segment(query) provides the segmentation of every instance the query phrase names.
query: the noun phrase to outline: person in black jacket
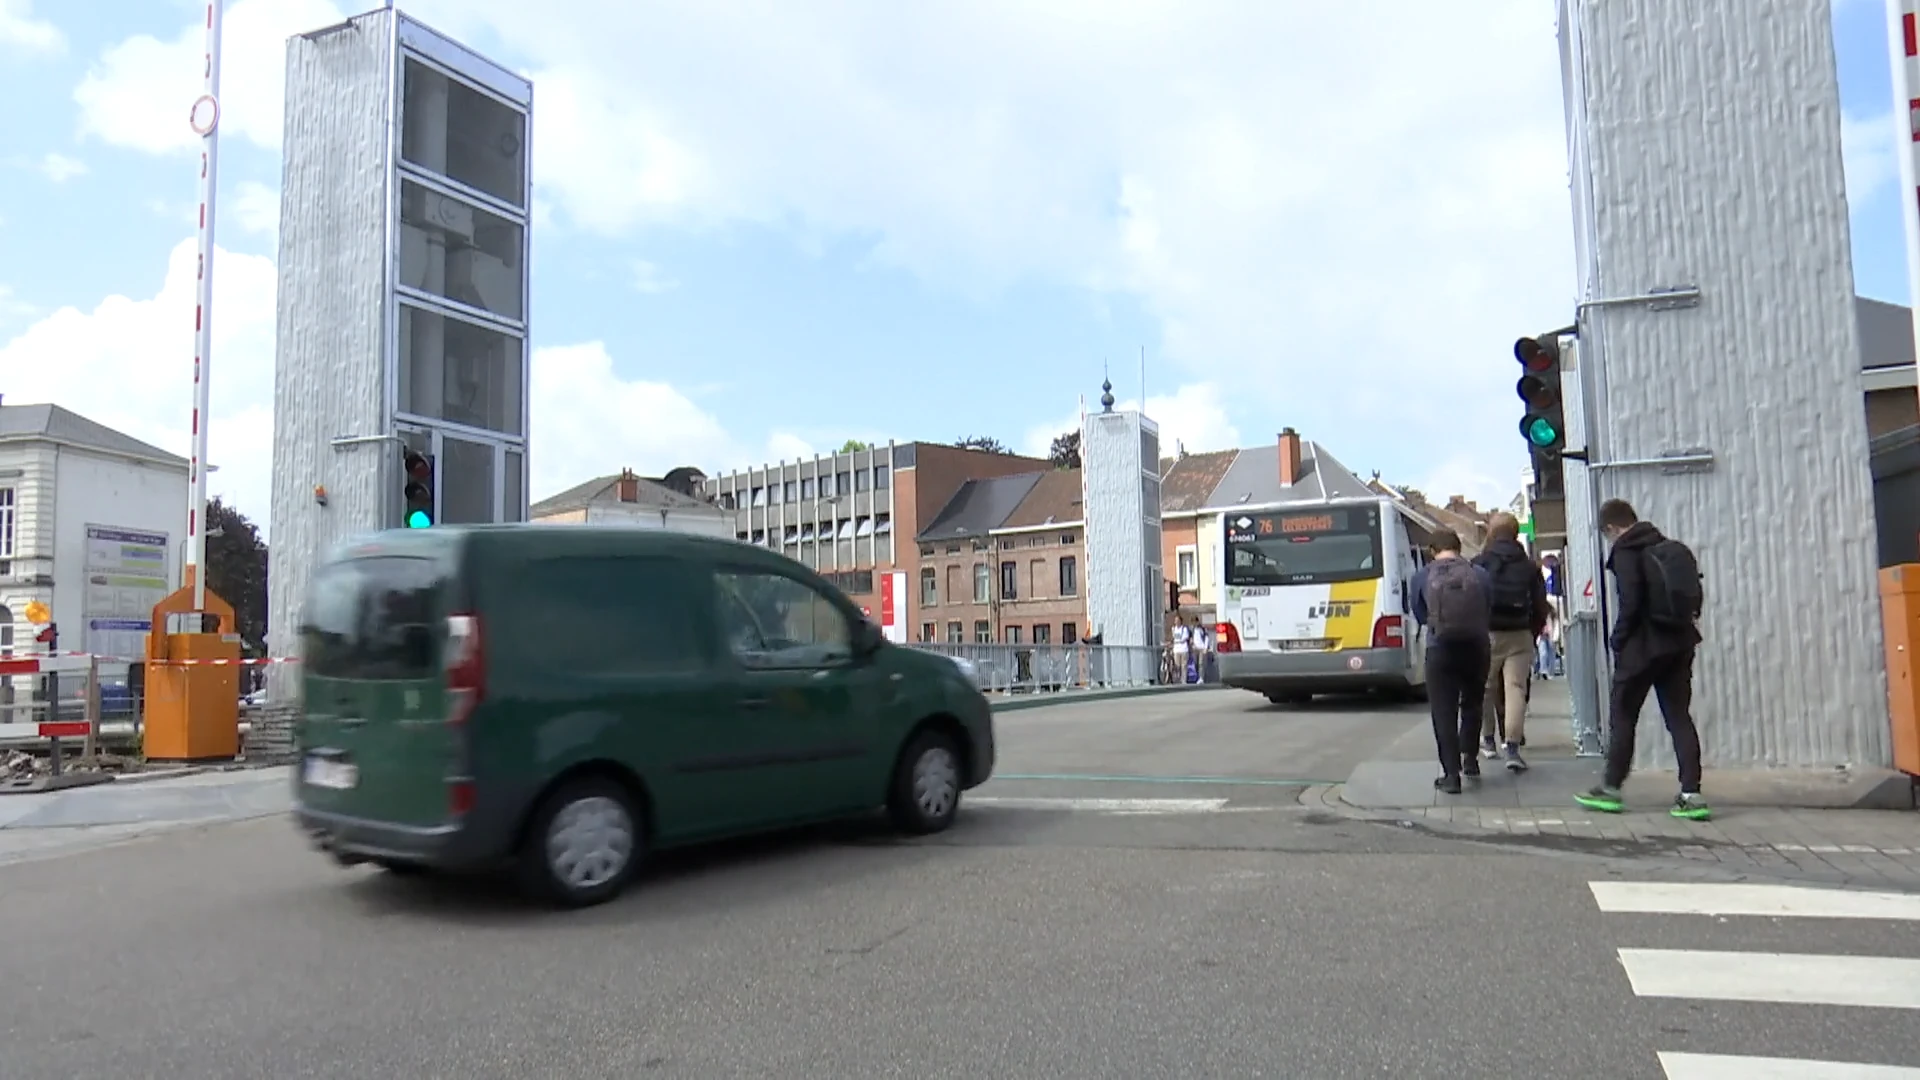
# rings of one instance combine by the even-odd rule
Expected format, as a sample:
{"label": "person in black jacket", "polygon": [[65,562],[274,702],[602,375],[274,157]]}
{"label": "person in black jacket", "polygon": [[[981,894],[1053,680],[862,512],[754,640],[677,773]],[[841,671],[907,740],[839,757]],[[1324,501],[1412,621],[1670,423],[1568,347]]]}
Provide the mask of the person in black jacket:
{"label": "person in black jacket", "polygon": [[1655,694],[1675,749],[1681,791],[1669,813],[1690,820],[1707,820],[1711,813],[1701,794],[1702,754],[1699,736],[1690,714],[1692,670],[1696,649],[1702,639],[1696,626],[1675,627],[1656,624],[1649,616],[1650,588],[1660,575],[1649,573],[1649,549],[1667,540],[1650,522],[1640,521],[1631,504],[1615,498],[1599,507],[1599,523],[1612,548],[1605,565],[1614,575],[1619,607],[1608,642],[1615,659],[1609,706],[1610,731],[1602,784],[1575,797],[1579,804],[1593,810],[1618,814],[1623,808],[1619,789],[1629,774],[1635,749],[1637,723],[1649,691]]}
{"label": "person in black jacket", "polygon": [[[1519,523],[1511,513],[1497,512],[1488,521],[1488,543],[1472,562],[1487,572],[1492,585],[1492,605],[1489,664],[1480,751],[1488,758],[1503,756],[1507,770],[1518,772],[1528,768],[1519,751],[1525,737],[1525,720],[1539,638],[1545,630],[1550,609],[1545,580],[1519,540]],[[1503,733],[1504,747],[1495,739]]]}

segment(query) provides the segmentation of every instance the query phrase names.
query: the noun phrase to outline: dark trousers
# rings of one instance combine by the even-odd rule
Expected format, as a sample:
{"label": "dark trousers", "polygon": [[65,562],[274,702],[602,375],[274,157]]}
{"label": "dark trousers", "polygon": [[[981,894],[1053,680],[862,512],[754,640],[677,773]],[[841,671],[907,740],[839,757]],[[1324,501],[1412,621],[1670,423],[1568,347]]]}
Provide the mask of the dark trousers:
{"label": "dark trousers", "polygon": [[1702,752],[1698,732],[1690,714],[1691,680],[1694,655],[1692,651],[1656,658],[1637,670],[1616,674],[1611,685],[1609,723],[1610,727],[1605,770],[1605,784],[1618,788],[1629,775],[1635,750],[1637,721],[1650,691],[1655,695],[1673,744],[1682,793],[1699,793],[1702,777]]}
{"label": "dark trousers", "polygon": [[1490,641],[1486,636],[1475,639],[1439,639],[1429,644],[1426,654],[1426,677],[1432,723],[1442,770],[1448,776],[1458,775],[1462,769],[1463,754],[1477,753],[1490,657]]}

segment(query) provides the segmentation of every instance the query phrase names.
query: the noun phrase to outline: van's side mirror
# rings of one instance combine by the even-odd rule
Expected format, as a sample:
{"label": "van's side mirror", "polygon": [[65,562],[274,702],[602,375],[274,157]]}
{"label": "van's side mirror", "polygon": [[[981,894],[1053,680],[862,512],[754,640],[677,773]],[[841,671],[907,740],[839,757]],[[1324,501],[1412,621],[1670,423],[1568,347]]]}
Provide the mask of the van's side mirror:
{"label": "van's side mirror", "polygon": [[879,626],[866,619],[861,619],[856,622],[853,638],[853,645],[856,656],[866,657],[879,650],[884,642],[884,636]]}

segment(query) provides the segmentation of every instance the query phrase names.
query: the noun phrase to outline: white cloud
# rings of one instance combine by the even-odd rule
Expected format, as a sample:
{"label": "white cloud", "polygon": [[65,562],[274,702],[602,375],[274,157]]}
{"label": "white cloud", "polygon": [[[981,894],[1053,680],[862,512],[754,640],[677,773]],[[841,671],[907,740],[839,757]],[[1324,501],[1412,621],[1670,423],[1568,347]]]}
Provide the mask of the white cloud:
{"label": "white cloud", "polygon": [[[1182,385],[1171,395],[1148,395],[1144,413],[1159,425],[1162,453],[1171,456],[1181,444],[1188,452],[1200,452],[1241,446],[1241,434],[1230,418],[1219,386],[1208,381]],[[1030,428],[1014,448],[1021,454],[1039,457],[1048,456],[1053,439],[1064,433],[1079,429],[1079,415],[1075,413]],[[1140,409],[1138,396],[1128,399],[1117,399],[1115,408],[1123,411]],[[1090,413],[1102,409],[1096,398],[1085,405]]]}
{"label": "white cloud", "polygon": [[[80,110],[80,131],[110,144],[158,153],[192,151],[200,142],[189,126],[189,110],[202,91],[206,33],[200,19],[186,20],[180,33],[166,41],[140,34],[105,49],[72,94]],[[222,26],[221,134],[271,148],[279,147],[283,116],[285,41],[290,35],[341,22],[343,14],[330,0],[234,0],[226,5]]]}
{"label": "white cloud", "polygon": [[1870,116],[1844,115],[1842,122],[1843,161],[1848,204],[1857,209],[1898,180],[1898,166],[1895,155],[1899,134],[1891,111]]}
{"label": "white cloud", "polygon": [[[111,295],[87,312],[69,306],[51,313],[0,346],[0,371],[7,372],[7,400],[13,404],[52,402],[183,457],[190,452],[194,326],[196,243],[188,238],[172,248],[158,291],[143,300]],[[271,403],[276,275],[270,259],[217,249],[212,314],[213,341],[208,363],[210,391],[209,461],[220,468],[209,475],[209,492],[232,502],[257,521],[265,522],[270,488]]]}
{"label": "white cloud", "polygon": [[716,461],[738,452],[717,419],[666,382],[624,379],[615,371],[612,357],[600,341],[535,349],[531,369],[531,490],[535,500],[596,475],[630,467],[644,475],[658,475],[679,465],[694,465],[710,472]]}
{"label": "white cloud", "polygon": [[783,432],[776,432],[768,439],[768,454],[771,461],[794,461],[810,459],[819,452],[811,442],[797,435]]}
{"label": "white cloud", "polygon": [[10,47],[32,52],[56,53],[64,49],[65,39],[61,31],[50,22],[32,17],[33,0],[0,0],[0,47]]}
{"label": "white cloud", "polygon": [[38,162],[37,167],[48,179],[57,184],[85,174],[89,171],[84,161],[55,152],[48,152]]}
{"label": "white cloud", "polygon": [[244,232],[266,236],[270,245],[277,245],[277,232],[280,208],[278,189],[253,181],[244,181],[234,191],[230,202],[221,203],[222,217],[231,212],[231,218]]}
{"label": "white cloud", "polygon": [[635,290],[644,294],[656,294],[666,292],[678,287],[679,282],[654,263],[646,260],[635,260],[633,267],[633,286]]}

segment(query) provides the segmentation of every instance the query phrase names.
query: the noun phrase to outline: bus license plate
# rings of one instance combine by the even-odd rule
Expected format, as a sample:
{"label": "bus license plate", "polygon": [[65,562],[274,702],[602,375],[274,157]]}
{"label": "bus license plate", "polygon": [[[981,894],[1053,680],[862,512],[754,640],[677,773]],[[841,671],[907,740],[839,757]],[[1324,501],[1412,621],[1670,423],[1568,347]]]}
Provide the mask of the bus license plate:
{"label": "bus license plate", "polygon": [[357,767],[348,763],[315,757],[307,760],[305,768],[305,781],[311,786],[339,790],[354,788],[357,783],[358,776]]}
{"label": "bus license plate", "polygon": [[1329,639],[1283,639],[1272,643],[1274,648],[1279,651],[1325,651],[1333,647],[1333,641]]}

